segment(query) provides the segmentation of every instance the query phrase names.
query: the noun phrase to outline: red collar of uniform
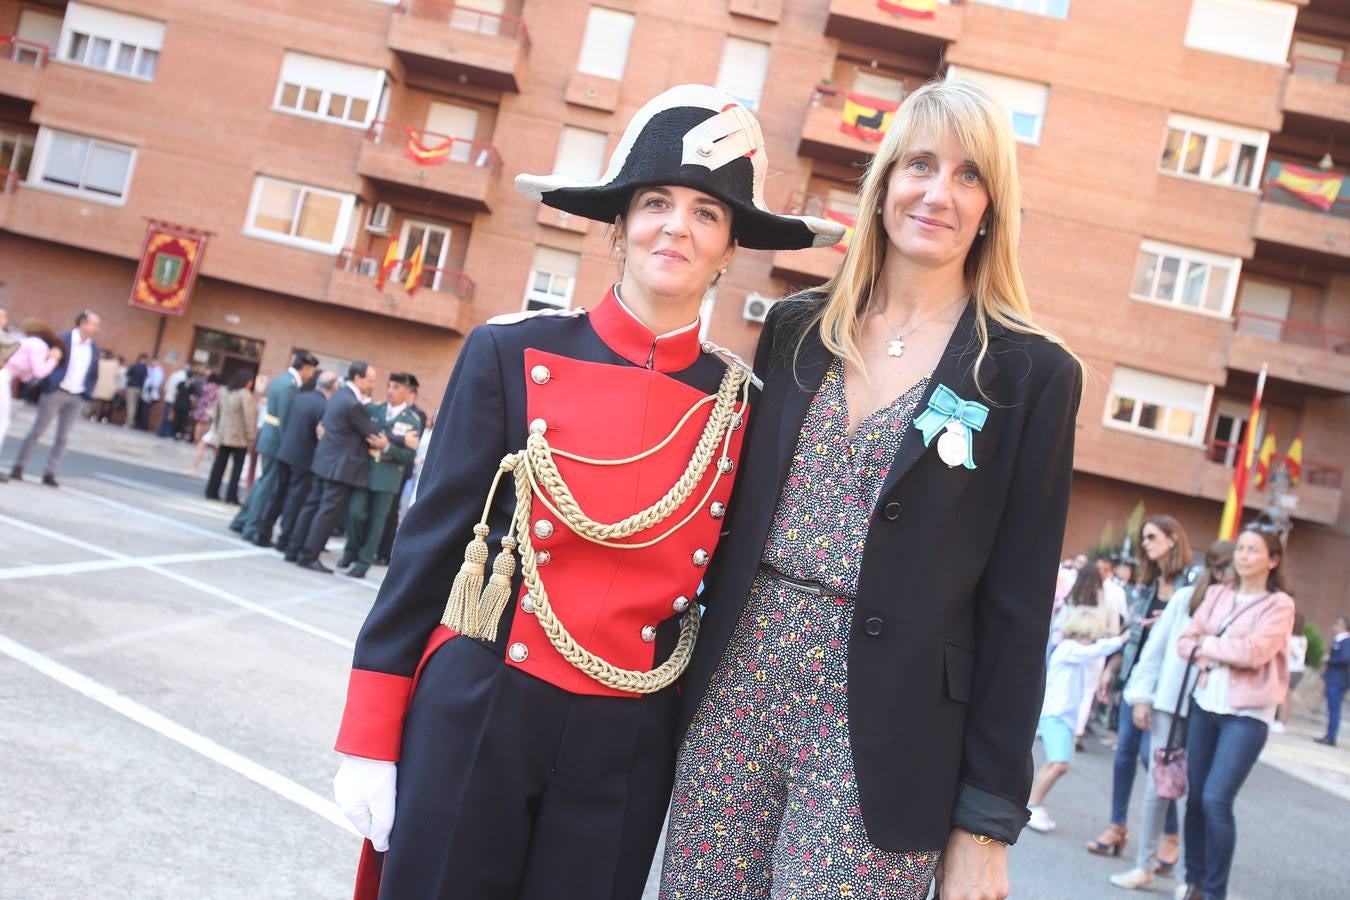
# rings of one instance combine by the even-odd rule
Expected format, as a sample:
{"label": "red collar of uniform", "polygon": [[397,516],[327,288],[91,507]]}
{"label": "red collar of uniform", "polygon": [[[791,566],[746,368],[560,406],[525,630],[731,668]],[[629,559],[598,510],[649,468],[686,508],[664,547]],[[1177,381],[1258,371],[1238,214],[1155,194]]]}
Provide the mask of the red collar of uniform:
{"label": "red collar of uniform", "polygon": [[604,300],[588,315],[593,327],[603,342],[621,356],[634,364],[663,372],[680,371],[692,365],[700,355],[699,324],[698,319],[683,328],[657,336],[626,307],[611,288]]}

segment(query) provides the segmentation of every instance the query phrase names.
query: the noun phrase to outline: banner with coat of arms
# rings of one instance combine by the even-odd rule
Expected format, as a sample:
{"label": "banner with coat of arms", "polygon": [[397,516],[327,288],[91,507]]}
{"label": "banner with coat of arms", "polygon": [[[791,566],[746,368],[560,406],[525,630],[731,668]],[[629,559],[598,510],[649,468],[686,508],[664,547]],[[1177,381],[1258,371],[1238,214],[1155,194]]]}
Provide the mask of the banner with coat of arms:
{"label": "banner with coat of arms", "polygon": [[137,272],[129,300],[130,306],[168,315],[184,315],[200,266],[207,240],[207,234],[152,221],[148,227]]}

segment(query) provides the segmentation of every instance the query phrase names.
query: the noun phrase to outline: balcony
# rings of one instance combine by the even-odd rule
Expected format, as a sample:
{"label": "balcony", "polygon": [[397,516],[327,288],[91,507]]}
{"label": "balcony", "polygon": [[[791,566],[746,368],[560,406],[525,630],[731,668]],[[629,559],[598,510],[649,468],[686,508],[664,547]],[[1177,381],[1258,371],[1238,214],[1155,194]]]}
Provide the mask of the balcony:
{"label": "balcony", "polygon": [[1350,178],[1343,172],[1319,170],[1274,160],[1268,163],[1265,183],[1255,223],[1254,237],[1259,240],[1294,248],[1327,257],[1326,262],[1343,265],[1346,258],[1350,258]]}
{"label": "balcony", "polygon": [[500,15],[436,0],[402,0],[391,17],[387,41],[390,48],[401,57],[409,68],[453,79],[464,77],[468,82],[488,88],[518,92],[524,79],[530,43],[525,24],[519,17]]}
{"label": "balcony", "polygon": [[1350,394],[1350,333],[1301,322],[1280,319],[1252,313],[1238,312],[1235,316],[1234,330],[1229,343],[1227,357],[1228,368],[1251,373],[1259,372],[1263,364],[1268,365],[1270,377],[1339,394]]}
{"label": "balcony", "polygon": [[50,53],[45,45],[24,40],[11,35],[0,35],[0,95],[19,99],[31,103],[36,100],[43,73]]}
{"label": "balcony", "polygon": [[[1303,465],[1303,482],[1287,491],[1286,497],[1296,498],[1295,505],[1289,511],[1292,518],[1325,525],[1337,525],[1342,495],[1343,471],[1340,467],[1312,460],[1304,460]],[[1238,445],[1222,441],[1213,441],[1206,445],[1205,458],[1201,475],[1200,495],[1212,501],[1225,502],[1234,477],[1234,469],[1242,449]],[[1271,503],[1269,491],[1257,489],[1250,481],[1244,500],[1244,509],[1261,510]]]}
{"label": "balcony", "polygon": [[926,15],[903,11],[906,0],[831,0],[825,34],[851,42],[880,47],[893,52],[911,55],[931,55],[939,53],[943,45],[960,39],[963,22],[962,0],[941,0],[932,15]]}
{"label": "balcony", "polygon": [[804,121],[798,153],[820,161],[855,166],[864,166],[874,154],[881,140],[889,116],[874,117],[869,128],[865,118],[861,127],[847,125],[844,120],[845,108],[850,99],[871,109],[886,107],[898,107],[899,102],[870,98],[830,85],[821,84],[815,88]]}
{"label": "balcony", "polygon": [[782,13],[783,0],[728,0],[728,13],[774,23],[780,21]]}
{"label": "balcony", "polygon": [[358,153],[357,171],[360,175],[381,183],[430,192],[457,205],[480,212],[490,212],[502,166],[501,158],[494,146],[488,143],[424,131],[376,119],[372,124]]}
{"label": "balcony", "polygon": [[1335,122],[1350,123],[1350,64],[1306,57],[1295,57],[1290,60],[1290,73],[1285,82],[1282,109],[1287,112]]}
{"label": "balcony", "polygon": [[407,263],[401,261],[393,265],[382,287],[377,287],[377,279],[383,260],[347,248],[339,254],[324,298],[326,302],[344,307],[446,329],[461,334],[465,333],[466,310],[474,294],[474,282],[465,273],[430,267],[425,268],[416,291],[410,294],[404,286],[408,273]]}
{"label": "balcony", "polygon": [[[834,276],[845,255],[841,252],[851,234],[851,230],[840,244],[829,247],[810,248],[801,250],[780,250],[775,252],[772,261],[771,276],[785,280],[793,288],[805,288],[820,285]],[[811,215],[834,220],[852,227],[856,216],[856,209],[832,208],[827,198],[816,194],[796,192],[783,212],[789,215]]]}

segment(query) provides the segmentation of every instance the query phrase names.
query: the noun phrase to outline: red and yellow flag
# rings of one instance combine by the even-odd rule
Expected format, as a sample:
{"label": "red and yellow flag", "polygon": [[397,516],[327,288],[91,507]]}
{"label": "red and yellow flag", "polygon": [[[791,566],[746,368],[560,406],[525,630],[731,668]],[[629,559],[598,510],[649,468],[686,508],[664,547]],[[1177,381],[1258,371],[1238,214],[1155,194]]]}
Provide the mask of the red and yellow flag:
{"label": "red and yellow flag", "polygon": [[408,262],[409,268],[404,284],[405,289],[411,296],[420,285],[424,271],[424,242],[418,242]]}
{"label": "red and yellow flag", "polygon": [[1279,171],[1271,183],[1282,188],[1310,205],[1329,212],[1337,201],[1346,179],[1342,173],[1317,171],[1282,163]]}
{"label": "red and yellow flag", "polygon": [[1254,461],[1255,447],[1252,437],[1259,419],[1262,398],[1268,369],[1267,365],[1263,364],[1258,376],[1247,427],[1245,428],[1239,458],[1229,490],[1223,511],[1218,538],[1222,540],[1232,540],[1236,538],[1245,498],[1248,479]]}
{"label": "red and yellow flag", "polygon": [[899,106],[899,101],[890,101],[849,92],[845,96],[840,128],[841,131],[869,142],[880,142],[889,127]]}
{"label": "red and yellow flag", "polygon": [[384,258],[376,279],[376,284],[377,290],[383,290],[385,284],[389,275],[399,262],[398,251],[398,244],[397,240],[391,240],[388,245]]}
{"label": "red and yellow flag", "polygon": [[1270,431],[1265,436],[1255,464],[1253,479],[1253,486],[1259,490],[1263,489],[1267,486],[1272,471],[1274,459],[1276,452],[1276,438],[1274,432]]}
{"label": "red and yellow flag", "polygon": [[856,218],[828,209],[824,213],[825,218],[845,225],[845,232],[843,238],[837,243],[832,246],[841,253],[846,252],[853,238],[856,224]]}
{"label": "red and yellow flag", "polygon": [[877,6],[885,11],[896,13],[903,16],[915,18],[935,18],[938,0],[877,0]]}
{"label": "red and yellow flag", "polygon": [[1290,480],[1290,486],[1297,486],[1302,481],[1302,471],[1303,443],[1301,435],[1298,435],[1290,446],[1285,455],[1284,464]]}
{"label": "red and yellow flag", "polygon": [[1235,483],[1230,482],[1223,510],[1218,534],[1220,540],[1231,540],[1237,530],[1237,500]]}
{"label": "red and yellow flag", "polygon": [[441,165],[448,157],[455,139],[448,137],[441,143],[434,146],[428,146],[421,141],[416,130],[405,125],[408,138],[403,154],[412,161],[420,165]]}

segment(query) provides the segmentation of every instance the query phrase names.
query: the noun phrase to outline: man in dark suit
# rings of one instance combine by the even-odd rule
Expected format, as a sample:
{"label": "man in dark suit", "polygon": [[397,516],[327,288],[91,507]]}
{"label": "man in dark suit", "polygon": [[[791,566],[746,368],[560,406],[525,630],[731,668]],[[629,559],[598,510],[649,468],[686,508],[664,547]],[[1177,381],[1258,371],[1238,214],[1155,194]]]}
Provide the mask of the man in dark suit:
{"label": "man in dark suit", "polygon": [[64,346],[64,354],[59,364],[42,382],[38,414],[22,444],[10,475],[15,480],[22,480],[23,470],[37,442],[47,430],[53,419],[57,419],[57,430],[42,479],[43,483],[51,487],[59,487],[55,473],[72,429],[86,400],[90,399],[98,374],[100,352],[93,340],[101,325],[101,317],[85,309],[77,316],[74,329],[61,335]]}
{"label": "man in dark suit", "polygon": [[377,430],[365,408],[376,377],[375,368],[359,360],[349,367],[347,381],[328,401],[322,421],[323,433],[317,445],[311,467],[313,484],[289,540],[286,557],[306,569],[331,574],[333,570],[321,563],[318,558],[335,526],[345,512],[353,488],[366,486],[370,459],[369,448],[384,450],[389,444],[387,436]]}
{"label": "man in dark suit", "polygon": [[1333,637],[1324,666],[1323,679],[1325,684],[1328,709],[1328,727],[1325,736],[1314,740],[1319,743],[1336,747],[1341,715],[1341,709],[1347,689],[1350,684],[1350,620],[1341,615],[1335,622]]}
{"label": "man in dark suit", "polygon": [[[291,403],[301,386],[313,376],[318,364],[317,358],[305,350],[296,350],[290,369],[274,377],[268,385],[266,415],[256,443],[256,453],[262,460],[262,476],[250,489],[245,503],[229,525],[231,530],[241,533],[244,539],[258,543],[258,522],[270,504],[274,494],[284,495],[288,485],[279,479],[280,472],[274,463]],[[270,539],[260,546],[270,546]]]}
{"label": "man in dark suit", "polygon": [[274,461],[277,471],[278,486],[255,527],[254,544],[263,547],[271,546],[274,525],[280,520],[281,528],[275,545],[284,551],[311,484],[310,468],[318,440],[317,431],[328,401],[339,385],[339,377],[336,372],[324,371],[318,374],[313,387],[299,392],[290,406]]}

